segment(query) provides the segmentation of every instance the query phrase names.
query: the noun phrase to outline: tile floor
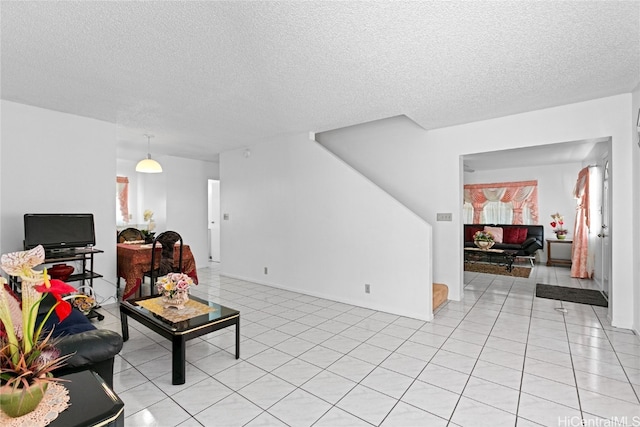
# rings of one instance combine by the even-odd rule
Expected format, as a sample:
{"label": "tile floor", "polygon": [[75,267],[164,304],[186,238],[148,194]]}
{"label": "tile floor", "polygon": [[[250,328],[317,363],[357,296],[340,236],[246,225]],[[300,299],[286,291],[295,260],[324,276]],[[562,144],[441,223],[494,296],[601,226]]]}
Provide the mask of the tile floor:
{"label": "tile floor", "polygon": [[[578,426],[582,420],[592,426],[640,425],[640,340],[630,331],[610,327],[604,308],[533,298],[536,282],[589,288],[589,282],[569,278],[569,269],[536,265],[529,279],[467,273],[464,301],[445,303],[430,323],[220,276],[216,264],[198,271],[200,283],[192,292],[241,311],[241,359],[235,360],[233,327],[189,342],[186,385],[171,386],[169,342],[135,322],[129,321],[131,337],[116,360],[115,390],[125,403],[126,426],[479,426]],[[107,317],[99,326],[120,331],[117,307],[113,304],[102,308]],[[556,310],[557,306],[567,308],[567,314]]]}

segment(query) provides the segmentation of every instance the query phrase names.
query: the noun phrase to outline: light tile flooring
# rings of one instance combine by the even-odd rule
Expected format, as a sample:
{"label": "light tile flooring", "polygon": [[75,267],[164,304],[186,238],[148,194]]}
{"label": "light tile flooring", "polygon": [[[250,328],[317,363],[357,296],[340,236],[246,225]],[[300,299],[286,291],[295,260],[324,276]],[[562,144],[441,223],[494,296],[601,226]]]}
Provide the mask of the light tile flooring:
{"label": "light tile flooring", "polygon": [[[536,266],[529,280],[473,273],[467,274],[464,301],[445,303],[430,323],[220,276],[214,264],[198,271],[200,283],[192,292],[241,311],[241,359],[234,359],[234,327],[189,342],[186,385],[171,386],[169,342],[135,322],[129,321],[131,337],[116,360],[115,390],[125,403],[126,426],[474,426],[577,426],[583,420],[593,426],[640,425],[640,341],[631,331],[612,328],[606,318],[606,309],[533,297],[536,282],[588,288],[592,283],[569,278],[568,268]],[[118,307],[111,305],[102,310],[108,317],[99,326],[119,331]],[[559,306],[568,309],[564,314],[556,310]]]}

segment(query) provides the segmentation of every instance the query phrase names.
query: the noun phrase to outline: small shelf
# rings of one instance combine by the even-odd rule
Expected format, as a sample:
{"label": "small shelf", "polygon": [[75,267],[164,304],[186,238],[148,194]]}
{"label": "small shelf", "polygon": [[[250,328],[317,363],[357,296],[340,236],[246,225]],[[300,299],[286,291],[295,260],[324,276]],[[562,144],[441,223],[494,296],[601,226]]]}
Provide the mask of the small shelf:
{"label": "small shelf", "polygon": [[[93,271],[94,255],[105,251],[91,247],[84,248],[66,248],[58,250],[50,250],[46,251],[44,263],[53,264],[69,261],[81,262],[82,266],[81,270],[77,273],[70,275],[65,282],[75,282],[82,281],[81,291],[87,284],[91,293],[93,289],[93,279],[100,278],[104,276]],[[97,306],[86,315],[88,319],[97,318],[99,321],[104,319],[103,315],[96,311]]]}
{"label": "small shelf", "polygon": [[82,273],[74,274],[70,275],[68,279],[66,280],[67,282],[80,281],[90,280],[103,277],[103,275],[89,271],[84,272],[86,273]]}

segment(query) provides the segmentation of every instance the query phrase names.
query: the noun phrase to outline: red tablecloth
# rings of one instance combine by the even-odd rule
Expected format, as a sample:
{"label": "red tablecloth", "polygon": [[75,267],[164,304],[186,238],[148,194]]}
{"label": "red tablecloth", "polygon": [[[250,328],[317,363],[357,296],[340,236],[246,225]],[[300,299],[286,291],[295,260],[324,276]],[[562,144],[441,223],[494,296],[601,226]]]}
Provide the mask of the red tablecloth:
{"label": "red tablecloth", "polygon": [[[143,280],[143,273],[150,270],[151,256],[151,245],[146,245],[117,243],[117,271],[118,277],[124,278],[126,283],[123,294],[123,299],[127,299],[135,296]],[[189,246],[184,244],[183,249],[183,272],[190,276],[197,285],[198,280],[195,260]],[[156,259],[159,264],[161,247],[156,246]],[[174,251],[175,262],[177,266],[179,254],[177,247]]]}

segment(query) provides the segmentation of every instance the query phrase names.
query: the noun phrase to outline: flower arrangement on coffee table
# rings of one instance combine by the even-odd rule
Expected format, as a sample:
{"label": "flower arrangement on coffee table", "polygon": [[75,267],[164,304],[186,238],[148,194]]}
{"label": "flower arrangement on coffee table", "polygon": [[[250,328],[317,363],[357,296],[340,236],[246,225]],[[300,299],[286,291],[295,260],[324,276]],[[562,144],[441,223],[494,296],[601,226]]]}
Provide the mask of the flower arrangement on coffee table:
{"label": "flower arrangement on coffee table", "polygon": [[177,309],[183,309],[188,299],[188,290],[194,285],[194,281],[186,274],[182,273],[170,273],[160,278],[159,277],[156,287],[159,293],[162,295],[165,308],[173,307]]}
{"label": "flower arrangement on coffee table", "polygon": [[473,237],[474,243],[479,248],[484,250],[489,249],[495,244],[494,238],[492,233],[484,230],[480,230],[475,233]]}

